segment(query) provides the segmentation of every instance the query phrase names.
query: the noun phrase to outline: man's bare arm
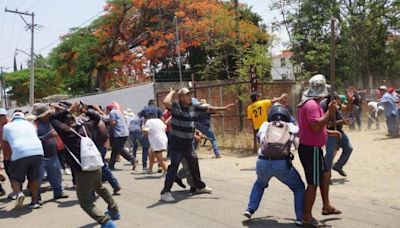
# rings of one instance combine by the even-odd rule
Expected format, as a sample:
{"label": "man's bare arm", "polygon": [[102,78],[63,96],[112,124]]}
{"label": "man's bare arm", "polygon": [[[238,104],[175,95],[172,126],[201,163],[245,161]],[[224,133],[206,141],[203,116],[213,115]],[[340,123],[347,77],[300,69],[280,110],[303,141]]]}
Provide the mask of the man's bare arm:
{"label": "man's bare arm", "polygon": [[171,109],[172,101],[174,96],[176,92],[174,89],[175,88],[170,88],[170,92],[168,94],[164,99],[163,102],[166,108]]}

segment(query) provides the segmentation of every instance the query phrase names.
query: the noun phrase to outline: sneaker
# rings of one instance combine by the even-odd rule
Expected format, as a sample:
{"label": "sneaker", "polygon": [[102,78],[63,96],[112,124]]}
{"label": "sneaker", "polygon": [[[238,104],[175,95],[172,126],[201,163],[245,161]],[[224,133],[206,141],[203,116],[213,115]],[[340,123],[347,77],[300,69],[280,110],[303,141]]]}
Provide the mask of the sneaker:
{"label": "sneaker", "polygon": [[218,154],[218,155],[215,156],[216,159],[222,158],[222,156]]}
{"label": "sneaker", "polygon": [[40,202],[35,202],[37,203],[33,203],[29,204],[29,209],[38,209],[42,206],[38,203]]}
{"label": "sneaker", "polygon": [[175,200],[175,199],[170,192],[165,192],[167,193],[161,194],[161,201],[168,202],[174,202]]}
{"label": "sneaker", "polygon": [[114,213],[108,210],[106,210],[105,215],[109,215],[112,220],[118,220],[122,217],[121,216],[119,212],[114,212]]}
{"label": "sneaker", "polygon": [[345,177],[348,175],[342,170],[344,169],[340,169],[333,167],[332,169],[339,173],[341,176]]}
{"label": "sneaker", "polygon": [[161,167],[158,167],[157,173],[162,173],[163,171]]}
{"label": "sneaker", "polygon": [[196,189],[196,192],[199,193],[212,193],[213,189],[209,187],[205,186],[207,187],[205,187],[201,189]]}
{"label": "sneaker", "polygon": [[67,198],[70,196],[64,192],[60,193],[62,194],[56,195],[54,197],[55,201],[56,199]]}
{"label": "sneaker", "polygon": [[25,196],[21,191],[17,196],[16,198],[15,209],[18,209],[23,207],[23,201],[24,203]]}
{"label": "sneaker", "polygon": [[147,167],[143,167],[142,171],[143,169],[143,171],[147,171]]}
{"label": "sneaker", "polygon": [[116,228],[116,227],[115,223],[111,220],[110,220],[105,223],[101,225],[101,228]]}
{"label": "sneaker", "polygon": [[303,224],[301,220],[296,220],[295,223],[296,226],[302,226]]}
{"label": "sneaker", "polygon": [[114,188],[113,189],[113,193],[114,195],[118,195],[118,194],[121,189],[121,188],[122,187],[118,186]]}
{"label": "sneaker", "polygon": [[16,200],[17,196],[17,194],[13,192],[12,192],[8,195],[8,199],[12,200]]}
{"label": "sneaker", "polygon": [[253,214],[249,211],[247,210],[242,214],[249,219],[251,219],[252,215]]}
{"label": "sneaker", "polygon": [[65,168],[67,169],[63,169],[65,170],[63,171],[65,175],[71,175],[72,173],[71,174],[71,169],[69,168]]}

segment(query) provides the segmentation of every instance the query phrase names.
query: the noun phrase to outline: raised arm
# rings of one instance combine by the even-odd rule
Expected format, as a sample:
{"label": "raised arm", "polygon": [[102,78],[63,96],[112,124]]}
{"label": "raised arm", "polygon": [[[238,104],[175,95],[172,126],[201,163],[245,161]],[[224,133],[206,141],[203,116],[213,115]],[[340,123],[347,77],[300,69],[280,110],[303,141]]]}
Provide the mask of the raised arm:
{"label": "raised arm", "polygon": [[228,110],[236,104],[232,103],[230,104],[229,104],[225,106],[220,107],[218,106],[208,106],[208,112],[214,112],[219,111]]}
{"label": "raised arm", "polygon": [[176,92],[172,86],[170,89],[170,91],[166,97],[164,98],[163,103],[164,104],[166,108],[171,109],[173,98]]}
{"label": "raised arm", "polygon": [[314,132],[320,132],[328,123],[330,119],[335,113],[337,110],[336,101],[334,101],[330,103],[328,107],[329,107],[327,111],[323,116],[312,123],[311,122],[311,127]]}

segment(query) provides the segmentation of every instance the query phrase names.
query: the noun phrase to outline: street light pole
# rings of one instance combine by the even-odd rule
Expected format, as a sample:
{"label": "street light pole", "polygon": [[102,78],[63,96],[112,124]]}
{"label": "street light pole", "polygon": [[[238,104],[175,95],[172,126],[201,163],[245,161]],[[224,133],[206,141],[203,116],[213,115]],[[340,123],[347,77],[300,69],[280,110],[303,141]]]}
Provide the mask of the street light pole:
{"label": "street light pole", "polygon": [[[29,105],[32,107],[34,103],[34,30],[36,25],[34,23],[34,19],[35,15],[32,11],[32,13],[26,12],[21,12],[17,10],[13,11],[14,10],[8,10],[6,7],[5,12],[14,13],[20,15],[23,21],[24,21],[28,28],[29,29],[31,30],[31,38],[30,63],[31,63],[30,68],[30,77],[29,96]],[[25,19],[21,15],[30,16],[31,18],[31,24],[27,23]]]}
{"label": "street light pole", "polygon": [[182,78],[181,61],[181,55],[180,51],[179,36],[178,25],[177,18],[178,17],[174,16],[174,22],[176,33],[176,49],[178,57],[177,64],[178,62],[178,67],[180,79],[180,84],[182,88],[183,85]]}
{"label": "street light pole", "polygon": [[4,104],[2,101],[1,106],[6,109],[8,108],[7,101],[7,96],[5,88],[5,82],[3,69],[8,69],[8,67],[0,67],[1,84],[1,86],[2,88],[0,92],[3,102],[4,100]]}

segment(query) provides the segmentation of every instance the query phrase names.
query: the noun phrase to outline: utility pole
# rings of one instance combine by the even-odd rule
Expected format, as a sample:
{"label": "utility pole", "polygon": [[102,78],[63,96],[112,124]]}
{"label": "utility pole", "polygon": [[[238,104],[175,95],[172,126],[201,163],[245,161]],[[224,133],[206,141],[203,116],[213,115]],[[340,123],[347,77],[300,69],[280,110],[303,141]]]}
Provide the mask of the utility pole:
{"label": "utility pole", "polygon": [[[17,10],[13,11],[14,10],[8,10],[6,7],[5,12],[6,12],[18,14],[26,24],[28,29],[31,30],[31,38],[30,63],[30,78],[29,97],[29,105],[32,107],[34,103],[34,31],[36,24],[34,23],[34,19],[35,15],[32,11],[32,13],[26,12],[21,12]],[[22,15],[31,17],[31,24],[28,23]]]}
{"label": "utility pole", "polygon": [[181,55],[180,50],[179,37],[178,24],[178,20],[176,16],[174,16],[174,24],[176,32],[176,49],[178,57],[177,64],[178,62],[178,66],[180,81],[180,85],[182,88],[183,84],[182,79],[181,60]]}
{"label": "utility pole", "polygon": [[1,104],[2,107],[6,109],[8,108],[7,105],[7,96],[5,88],[5,82],[3,69],[8,69],[8,67],[0,67],[0,75],[1,79],[0,77],[1,83],[1,89],[0,93],[3,101]]}
{"label": "utility pole", "polygon": [[331,99],[333,102],[334,98],[334,93],[336,89],[336,74],[335,76],[336,68],[336,35],[335,24],[336,20],[333,16],[331,19],[331,47],[330,66],[330,74],[331,92]]}

